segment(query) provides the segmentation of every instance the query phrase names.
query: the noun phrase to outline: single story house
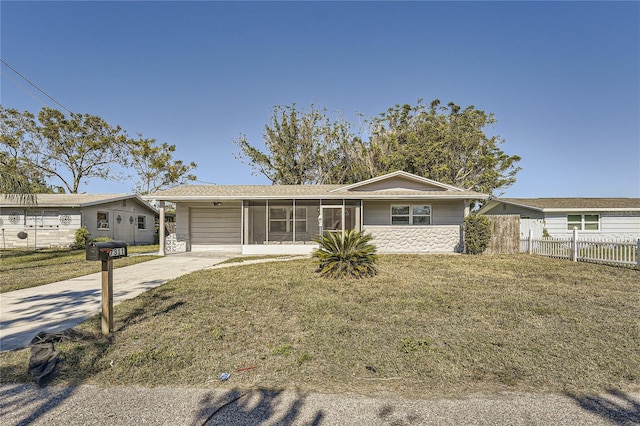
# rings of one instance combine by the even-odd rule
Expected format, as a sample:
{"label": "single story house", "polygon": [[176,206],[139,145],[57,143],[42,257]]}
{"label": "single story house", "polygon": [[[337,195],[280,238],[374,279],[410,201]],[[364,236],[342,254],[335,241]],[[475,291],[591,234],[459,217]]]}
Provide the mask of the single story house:
{"label": "single story house", "polygon": [[158,211],[142,199],[139,195],[123,194],[36,194],[36,204],[26,206],[5,195],[0,195],[0,248],[24,248],[67,247],[75,243],[75,231],[82,226],[86,227],[92,238],[104,237],[125,241],[129,244],[153,244],[155,240],[155,221]]}
{"label": "single story house", "polygon": [[479,214],[494,215],[519,215],[521,219],[521,238],[526,238],[531,228],[534,238],[540,238],[544,233],[551,237],[569,237],[575,227],[582,237],[602,239],[640,239],[640,198],[501,198],[488,200],[478,212]]}
{"label": "single story house", "polygon": [[313,237],[323,232],[336,232],[354,229],[363,230],[373,235],[373,241],[381,252],[458,252],[462,250],[461,225],[472,201],[489,198],[484,194],[458,188],[404,172],[399,171],[350,185],[184,185],[146,195],[145,199],[160,201],[160,215],[162,223],[164,202],[173,202],[176,207],[176,233],[169,235],[161,249],[170,252],[208,250],[231,250],[246,254],[295,254],[310,253],[317,245],[311,241]]}

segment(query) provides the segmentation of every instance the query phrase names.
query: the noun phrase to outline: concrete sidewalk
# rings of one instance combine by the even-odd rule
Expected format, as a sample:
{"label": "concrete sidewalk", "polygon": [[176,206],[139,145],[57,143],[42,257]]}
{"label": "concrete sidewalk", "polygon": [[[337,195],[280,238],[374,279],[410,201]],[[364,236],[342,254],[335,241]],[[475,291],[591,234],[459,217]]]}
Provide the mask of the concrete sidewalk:
{"label": "concrete sidewalk", "polygon": [[392,396],[374,398],[351,394],[334,395],[291,391],[238,390],[221,388],[214,384],[212,389],[176,388],[143,388],[121,387],[103,389],[85,385],[71,388],[55,387],[39,388],[33,385],[0,385],[0,423],[16,425],[123,425],[136,424],[159,425],[410,425],[630,425],[640,423],[640,393],[611,393],[602,395],[576,396],[553,394],[506,393],[492,395],[473,395],[457,398],[425,399],[409,399]]}
{"label": "concrete sidewalk", "polygon": [[[26,347],[34,336],[40,331],[57,332],[75,326],[101,310],[101,272],[89,275],[49,284],[0,294],[0,352]],[[195,271],[210,267],[238,254],[210,252],[193,254],[189,253],[171,255],[134,265],[114,269],[114,305],[123,300],[130,299],[147,290],[161,285],[170,280]],[[100,262],[95,262],[97,271],[100,271]]]}

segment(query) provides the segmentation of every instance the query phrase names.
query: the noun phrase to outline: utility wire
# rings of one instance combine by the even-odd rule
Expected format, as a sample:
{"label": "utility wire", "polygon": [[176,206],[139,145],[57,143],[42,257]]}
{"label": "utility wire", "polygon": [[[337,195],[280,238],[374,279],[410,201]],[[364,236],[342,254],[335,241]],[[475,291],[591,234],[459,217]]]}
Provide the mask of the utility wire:
{"label": "utility wire", "polygon": [[38,95],[37,93],[30,89],[21,82],[22,80],[20,79],[8,70],[5,70],[3,66],[0,70],[0,74],[13,82],[15,86],[19,88],[26,94],[42,105],[47,105],[48,101]]}
{"label": "utility wire", "polygon": [[71,114],[73,113],[72,111],[63,105],[43,90],[41,89],[35,84],[26,77],[9,65],[7,62],[0,58],[0,62],[6,66],[15,73],[36,89],[40,92],[46,96],[56,104]]}

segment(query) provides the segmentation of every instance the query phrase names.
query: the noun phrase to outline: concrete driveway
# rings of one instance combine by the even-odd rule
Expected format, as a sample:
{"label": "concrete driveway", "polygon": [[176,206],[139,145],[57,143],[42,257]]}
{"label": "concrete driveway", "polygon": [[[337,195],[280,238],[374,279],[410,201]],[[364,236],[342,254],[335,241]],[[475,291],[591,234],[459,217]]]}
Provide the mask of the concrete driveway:
{"label": "concrete driveway", "polygon": [[[39,331],[56,332],[75,326],[101,310],[101,272],[89,275],[49,284],[0,294],[0,352],[26,347]],[[187,253],[171,255],[130,266],[114,269],[114,305],[123,300],[130,299],[147,290],[163,284],[170,280],[195,271],[208,268],[238,254],[215,252],[201,252],[196,254]],[[95,262],[97,272],[101,267],[100,262]]]}

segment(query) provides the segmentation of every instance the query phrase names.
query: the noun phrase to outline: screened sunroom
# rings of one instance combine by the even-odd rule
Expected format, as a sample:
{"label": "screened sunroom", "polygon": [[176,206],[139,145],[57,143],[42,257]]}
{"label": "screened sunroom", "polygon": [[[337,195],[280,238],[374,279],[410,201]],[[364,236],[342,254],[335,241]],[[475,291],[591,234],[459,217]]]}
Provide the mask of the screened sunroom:
{"label": "screened sunroom", "polygon": [[311,244],[314,237],[324,231],[342,231],[360,228],[361,201],[357,200],[319,200],[308,200],[285,199],[281,200],[252,200],[243,202],[243,245],[295,244]]}

